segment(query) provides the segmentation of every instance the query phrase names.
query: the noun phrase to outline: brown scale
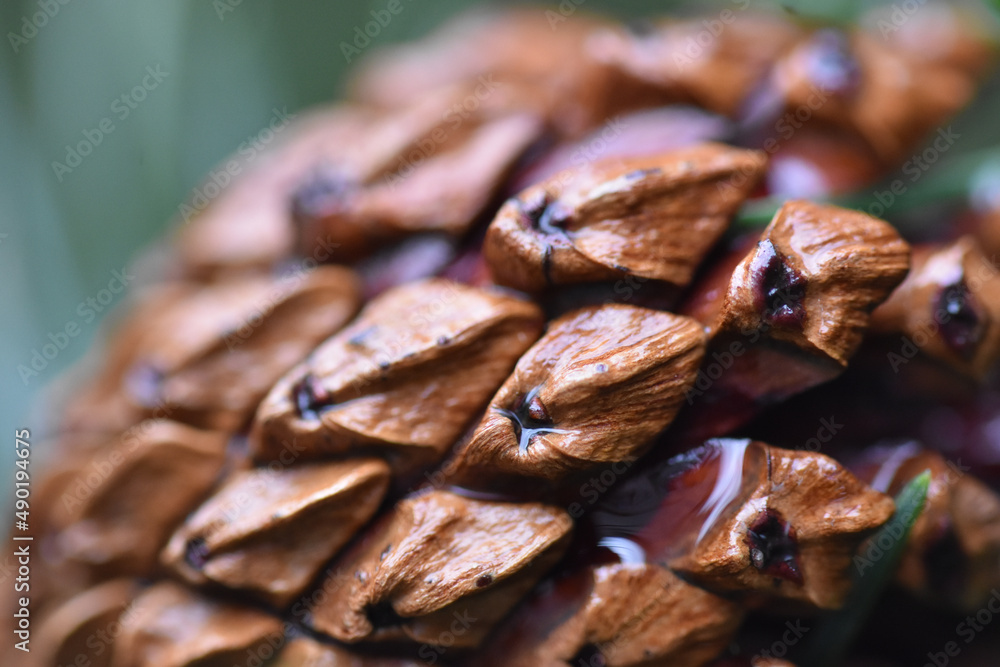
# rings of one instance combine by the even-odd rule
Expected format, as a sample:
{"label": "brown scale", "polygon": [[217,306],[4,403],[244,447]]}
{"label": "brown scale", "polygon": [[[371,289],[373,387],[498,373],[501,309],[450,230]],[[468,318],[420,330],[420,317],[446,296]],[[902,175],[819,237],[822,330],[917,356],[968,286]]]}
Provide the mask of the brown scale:
{"label": "brown scale", "polygon": [[[481,85],[423,94],[409,107],[377,114],[365,129],[353,137],[344,155],[316,162],[287,200],[303,255],[310,256],[331,248],[327,254],[331,260],[351,263],[383,247],[420,233],[437,233],[459,239],[471,229],[521,155],[544,134],[541,119],[519,106],[508,104]],[[474,110],[463,116],[451,113],[469,99],[476,101]],[[383,159],[374,162],[370,149]]]}
{"label": "brown scale", "polygon": [[704,365],[688,397],[688,405],[671,435],[682,445],[729,433],[765,407],[839,376],[861,343],[872,311],[904,279],[909,267],[909,247],[889,224],[859,212],[801,201],[786,202],[752,247],[748,238],[710,268],[692,290],[679,311],[704,323],[710,336]]}
{"label": "brown scale", "polygon": [[934,2],[924,7],[925,11],[913,13],[901,24],[892,22],[892,8],[884,6],[873,9],[861,21],[871,33],[877,32],[895,51],[917,63],[948,67],[974,77],[982,78],[996,61],[995,43],[981,17],[969,7]]}
{"label": "brown scale", "polygon": [[900,585],[932,602],[972,613],[983,605],[1000,584],[1000,496],[955,462],[950,462],[938,452],[925,449],[914,441],[900,446],[869,448],[853,467],[861,478],[887,493],[898,493],[908,481],[926,469],[932,474],[924,510],[913,526],[895,578]]}
{"label": "brown scale", "polygon": [[409,641],[435,646],[451,640],[456,648],[476,647],[492,628],[562,556],[569,541],[573,521],[563,509],[551,505],[479,499],[449,490],[430,489],[401,500],[374,528],[332,565],[323,589],[331,591],[325,600],[311,607],[305,622],[315,630],[350,644],[364,640]]}
{"label": "brown scale", "polygon": [[55,609],[41,616],[37,634],[31,646],[37,647],[34,652],[27,655],[29,665],[45,666],[86,664],[94,667],[108,667],[112,665],[113,646],[121,630],[122,617],[135,612],[133,601],[141,589],[135,581],[128,579],[114,579],[89,589],[71,598]]}
{"label": "brown scale", "polygon": [[[160,571],[157,560],[159,552],[173,531],[198,504],[209,495],[223,468],[228,437],[224,433],[203,431],[176,422],[154,420],[143,422],[133,429],[107,439],[106,444],[81,460],[66,477],[49,517],[49,532],[44,538],[45,562],[62,584],[51,592],[59,598],[79,590],[81,584],[124,575],[146,576]],[[75,583],[73,573],[78,571],[81,575]]]}
{"label": "brown scale", "polygon": [[681,286],[688,284],[698,265],[727,227],[729,219],[763,175],[764,163],[762,154],[711,144],[636,158],[611,158],[552,176],[516,195],[500,209],[487,232],[483,252],[497,283],[534,293],[556,285],[616,280],[629,276],[658,280]]}
{"label": "brown scale", "polygon": [[884,165],[891,166],[901,162],[925,140],[927,134],[940,126],[966,103],[974,91],[973,79],[958,69],[931,61],[918,62],[907,52],[886,42],[882,37],[857,29],[849,31],[825,28],[809,33],[792,44],[776,61],[755,95],[755,103],[761,110],[754,122],[763,125],[765,120],[779,124],[786,113],[795,116],[795,124],[809,123],[811,128],[825,126],[849,133],[865,142]]}
{"label": "brown scale", "polygon": [[386,463],[378,459],[354,459],[346,462],[303,464],[280,470],[259,469],[237,472],[177,530],[163,551],[162,561],[191,584],[215,583],[233,589],[250,591],[278,608],[286,607],[315,579],[324,563],[337,553],[376,512],[388,489],[390,472]]}
{"label": "brown scale", "polygon": [[800,29],[789,21],[764,14],[742,14],[734,10],[725,10],[715,22],[716,33],[709,44],[704,43],[709,28],[704,20],[662,20],[640,25],[639,29],[620,28],[604,31],[592,40],[589,49],[593,57],[614,67],[630,85],[651,89],[664,100],[691,104],[728,116],[737,116],[748,97],[776,59],[800,34]]}
{"label": "brown scale", "polygon": [[786,598],[812,607],[837,608],[851,585],[850,566],[854,548],[892,515],[892,499],[869,488],[830,458],[821,454],[785,450],[746,440],[718,440],[645,471],[639,469],[597,505],[590,517],[599,540],[623,558],[665,564],[693,581],[719,593],[741,593],[757,599]]}
{"label": "brown scale", "polygon": [[[197,279],[211,279],[245,273],[266,273],[285,261],[310,260],[320,264],[335,261],[355,262],[362,256],[414,234],[436,232],[460,238],[490,201],[512,164],[544,131],[538,118],[492,91],[473,86],[421,95],[404,108],[379,111],[355,105],[339,105],[310,111],[289,122],[274,146],[258,154],[252,163],[244,164],[237,155],[216,169],[233,181],[223,188],[213,181],[205,183],[198,192],[217,192],[207,203],[196,199],[189,203],[175,245],[179,272]],[[460,116],[451,111],[471,98],[476,103],[473,111]],[[237,173],[229,177],[228,165],[234,165]]]}
{"label": "brown scale", "polygon": [[663,567],[651,564],[621,564],[615,563],[590,567],[545,581],[511,615],[480,652],[466,664],[521,667],[572,667],[598,665],[609,667],[648,667],[665,664],[687,667],[699,667],[723,651],[735,635],[744,615],[740,605],[690,584]]}
{"label": "brown scale", "polygon": [[114,347],[93,382],[84,391],[71,397],[62,424],[65,429],[106,432],[126,429],[146,417],[165,417],[202,428],[236,431],[246,426],[259,402],[274,383],[320,342],[344,326],[360,306],[360,287],[352,270],[330,266],[282,277],[237,277],[205,286],[182,284],[153,288],[144,301],[125,316],[114,335]]}
{"label": "brown scale", "polygon": [[508,194],[514,194],[572,168],[578,168],[587,162],[612,158],[635,158],[666,153],[708,142],[723,142],[731,138],[734,132],[733,124],[725,118],[694,107],[671,105],[662,107],[649,108],[617,115],[582,137],[564,140],[546,148],[542,154],[525,164],[511,176],[506,188]]}
{"label": "brown scale", "polygon": [[[196,189],[196,195],[181,207],[182,216],[174,240],[177,272],[198,280],[215,280],[238,274],[254,273],[265,274],[295,255],[298,239],[289,203],[294,192],[317,166],[344,157],[346,148],[355,145],[359,136],[370,129],[369,113],[360,108],[347,105],[329,105],[293,115],[275,132],[275,142],[248,159],[237,153],[214,168],[215,180],[207,180]],[[321,263],[329,260],[337,249],[332,239],[324,239],[324,243],[316,245],[309,257]],[[371,160],[385,159],[373,145]]]}
{"label": "brown scale", "polygon": [[[96,381],[66,412],[59,464],[41,487],[50,497],[114,453],[126,461],[80,506],[44,500],[39,513],[49,531],[40,575],[61,592],[43,607],[39,635],[63,662],[96,625],[122,624],[113,648],[93,665],[230,665],[256,655],[276,663],[398,667],[424,662],[368,655],[369,645],[431,651],[437,664],[467,657],[512,610],[487,649],[515,664],[704,665],[728,646],[748,606],[836,607],[843,598],[847,555],[891,513],[891,499],[867,487],[822,454],[791,452],[750,441],[715,442],[661,466],[665,450],[650,456],[577,526],[561,503],[528,501],[532,475],[570,489],[575,476],[633,460],[670,423],[702,357],[705,368],[751,332],[760,338],[659,443],[668,449],[741,423],[767,405],[837,375],[853,355],[873,308],[903,279],[909,250],[886,225],[861,214],[796,201],[786,206],[755,245],[716,265],[696,287],[684,317],[631,306],[592,306],[555,322],[542,340],[568,350],[564,367],[516,362],[543,332],[542,310],[501,292],[414,280],[443,270],[484,285],[484,257],[465,249],[519,161],[548,139],[564,150],[615,114],[654,104],[693,102],[746,121],[747,103],[763,117],[803,105],[819,84],[828,98],[815,114],[825,142],[798,133],[787,153],[835,155],[846,164],[897,160],[966,99],[984,58],[967,25],[917,18],[885,41],[858,32],[804,31],[780,19],[738,16],[703,54],[680,67],[676,57],[706,26],[698,19],[622,30],[603,20],[517,10],[465,17],[428,41],[373,55],[352,86],[354,102],[305,115],[180,230],[171,272],[211,285],[168,284],[130,312]],[[569,174],[522,169],[533,188],[509,201],[496,220],[518,223],[487,238],[486,259],[503,283],[540,292],[553,283],[646,279],[646,293],[685,286],[764,172],[763,154],[707,144],[670,155],[633,154],[636,132],[604,163],[586,165]],[[456,444],[489,450],[476,464],[522,482],[498,496],[468,480],[407,495],[378,517],[389,483],[442,459]],[[367,294],[381,294],[349,329],[336,334],[359,307],[361,286],[347,269],[321,268],[275,302],[270,271],[297,251],[316,263],[360,260]],[[983,312],[970,304],[971,288],[937,301],[962,327],[943,330],[949,346],[980,364]],[[960,534],[967,552],[993,548],[990,500],[956,486],[945,495],[978,530]],[[130,570],[160,576],[154,556],[173,530],[164,561],[201,593],[164,580],[140,592],[130,580],[114,579],[56,606],[91,581]],[[163,412],[183,437],[146,436],[134,461],[121,452],[117,434]],[[268,390],[249,445],[258,469],[225,470],[229,435],[245,427]],[[491,449],[467,430],[514,368],[482,423],[503,426]],[[868,176],[846,167],[821,174],[829,190]],[[591,340],[579,328],[558,329],[578,316],[602,324]],[[228,473],[219,492],[177,528],[222,472]],[[246,595],[309,613],[278,617]],[[529,249],[517,259],[503,256],[517,241]],[[608,376],[607,392],[594,392],[593,378]],[[575,294],[550,309],[565,316]],[[665,292],[644,304],[670,305]],[[365,644],[358,652],[329,638]]]}
{"label": "brown scale", "polygon": [[120,632],[113,645],[111,667],[193,667],[197,665],[223,666],[241,663],[255,657],[261,661],[272,656],[285,642],[286,624],[278,618],[257,610],[234,604],[212,600],[172,582],[161,582],[146,589],[133,600],[131,611],[122,617]]}
{"label": "brown scale", "polygon": [[485,80],[496,86],[492,97],[507,99],[513,105],[539,114],[559,137],[578,137],[617,112],[664,101],[662,94],[646,85],[637,85],[590,51],[595,35],[614,24],[602,19],[577,14],[567,19],[558,12],[541,13],[527,9],[471,11],[447,23],[425,40],[384,50],[362,63],[350,85],[350,99],[378,108],[397,109],[409,106],[414,99],[443,90],[470,88]]}
{"label": "brown scale", "polygon": [[694,320],[634,306],[611,304],[574,311],[551,323],[545,335],[521,357],[511,375],[490,402],[486,415],[444,470],[449,483],[475,489],[528,494],[532,480],[543,480],[553,485],[565,484],[574,473],[589,472],[618,461],[633,460],[643,453],[653,438],[673,420],[701,362],[704,349],[704,332]]}
{"label": "brown scale", "polygon": [[971,237],[965,236],[951,243],[916,247],[913,253],[913,267],[907,278],[872,315],[872,332],[891,338],[892,342],[908,340],[923,353],[944,363],[958,372],[981,381],[994,369],[1000,356],[1000,272]]}
{"label": "brown scale", "polygon": [[719,440],[660,464],[638,468],[599,502],[585,520],[578,554],[516,609],[482,652],[499,665],[502,646],[507,664],[558,666],[589,664],[630,667],[660,664],[703,665],[730,643],[741,622],[745,605],[796,605],[802,610],[839,607],[852,583],[852,555],[859,544],[893,514],[893,500],[863,484],[828,457],[818,454],[792,452],[749,441]]}
{"label": "brown scale", "polygon": [[496,292],[436,279],[399,286],[374,299],[351,325],[315,349],[311,356],[277,383],[259,408],[251,436],[251,455],[258,461],[275,461],[291,449],[301,461],[375,451],[385,454],[394,470],[408,474],[443,457],[509,373],[517,359],[539,336],[543,322],[541,312],[532,303]]}

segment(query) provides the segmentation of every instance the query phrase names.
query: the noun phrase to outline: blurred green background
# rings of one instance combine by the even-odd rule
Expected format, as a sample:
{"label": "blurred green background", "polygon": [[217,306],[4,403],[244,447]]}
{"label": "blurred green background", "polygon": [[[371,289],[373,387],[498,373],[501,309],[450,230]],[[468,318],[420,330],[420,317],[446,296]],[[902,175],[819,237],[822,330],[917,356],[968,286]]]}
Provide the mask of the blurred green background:
{"label": "blurred green background", "polygon": [[[144,245],[164,233],[187,195],[213,165],[269,124],[277,110],[295,110],[335,97],[349,66],[339,46],[388,2],[329,2],[302,0],[3,0],[0,10],[4,39],[0,51],[0,290],[2,369],[0,461],[10,471],[15,427],[40,430],[47,406],[37,400],[38,392],[81,356],[98,330],[100,317],[90,321],[85,299],[94,298]],[[471,3],[455,0],[403,0],[403,12],[386,26],[367,50],[423,34]],[[970,123],[977,128],[968,148],[995,145],[1000,137],[1000,106],[994,82]],[[625,18],[668,12],[676,2],[641,0],[575,0],[583,11],[610,13]],[[872,5],[858,0],[790,0],[780,4],[798,13],[847,19]],[[29,366],[33,355],[73,322],[80,329],[38,375],[23,379],[17,366]],[[86,139],[98,145],[76,165],[66,149]],[[0,473],[0,489],[9,489],[12,473]],[[98,306],[105,314],[121,297]],[[719,6],[745,5],[741,2],[715,2]]]}

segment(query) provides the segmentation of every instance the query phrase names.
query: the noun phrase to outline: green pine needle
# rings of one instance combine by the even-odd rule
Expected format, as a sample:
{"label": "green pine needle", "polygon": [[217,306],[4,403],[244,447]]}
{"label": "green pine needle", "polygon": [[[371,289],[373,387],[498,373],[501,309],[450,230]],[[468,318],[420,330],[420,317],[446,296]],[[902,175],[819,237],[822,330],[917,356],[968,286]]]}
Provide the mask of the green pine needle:
{"label": "green pine needle", "polygon": [[907,543],[911,529],[923,510],[931,478],[930,470],[926,470],[909,482],[895,498],[896,510],[892,517],[865,545],[860,553],[867,553],[869,546],[878,544],[888,536],[892,546],[883,550],[879,558],[856,560],[859,572],[846,602],[842,608],[823,618],[804,646],[802,655],[794,662],[815,667],[834,667],[840,664],[882,593],[891,580]]}

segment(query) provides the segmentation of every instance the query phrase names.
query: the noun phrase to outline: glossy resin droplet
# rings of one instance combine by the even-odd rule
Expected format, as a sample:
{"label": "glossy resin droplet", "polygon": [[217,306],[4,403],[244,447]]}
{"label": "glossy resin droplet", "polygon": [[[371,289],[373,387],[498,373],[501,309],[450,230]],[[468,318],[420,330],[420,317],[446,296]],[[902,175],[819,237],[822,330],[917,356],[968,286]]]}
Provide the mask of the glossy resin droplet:
{"label": "glossy resin droplet", "polygon": [[613,552],[621,563],[665,562],[678,553],[690,548],[737,505],[745,500],[750,490],[747,480],[753,480],[763,461],[760,450],[748,451],[750,440],[716,440],[628,478],[600,501],[590,518],[597,536],[598,546]]}

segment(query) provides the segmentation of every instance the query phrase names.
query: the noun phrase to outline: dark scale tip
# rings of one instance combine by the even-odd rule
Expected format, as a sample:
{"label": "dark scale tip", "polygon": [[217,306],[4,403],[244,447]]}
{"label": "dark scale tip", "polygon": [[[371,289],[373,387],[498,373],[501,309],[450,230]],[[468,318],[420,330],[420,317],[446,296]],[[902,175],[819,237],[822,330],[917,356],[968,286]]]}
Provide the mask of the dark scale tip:
{"label": "dark scale tip", "polygon": [[492,584],[494,580],[493,575],[489,574],[483,574],[476,579],[475,586],[478,588],[484,588]]}
{"label": "dark scale tip", "polygon": [[982,321],[975,299],[963,282],[944,289],[940,293],[936,311],[941,322],[940,329],[944,342],[966,361],[972,358],[981,339],[983,331]]}
{"label": "dark scale tip", "polygon": [[638,18],[629,20],[623,24],[628,33],[634,37],[642,39],[650,38],[656,35],[656,27],[653,22],[647,19]]}
{"label": "dark scale tip", "polygon": [[300,417],[304,419],[319,419],[320,413],[323,409],[331,407],[334,403],[331,395],[317,378],[312,373],[307,373],[300,381],[295,384],[292,390],[294,400]]}
{"label": "dark scale tip", "polygon": [[316,167],[304,180],[300,186],[293,192],[291,199],[293,217],[298,220],[319,217],[340,207],[348,194],[354,189],[355,185],[342,171],[330,166]]}
{"label": "dark scale tip", "polygon": [[157,366],[151,363],[141,361],[134,364],[129,370],[125,379],[125,384],[128,392],[140,406],[155,407],[161,402],[161,397],[165,375]]}
{"label": "dark scale tip", "polygon": [[553,200],[548,193],[541,192],[526,200],[519,200],[520,212],[531,228],[546,234],[565,234],[561,227],[569,218],[568,212],[557,200]]}
{"label": "dark scale tip", "polygon": [[758,243],[758,259],[755,263],[753,280],[758,291],[757,300],[765,320],[770,324],[787,327],[800,325],[805,317],[805,310],[803,304],[806,288],[806,281],[799,273],[789,266],[770,241],[766,240]]}
{"label": "dark scale tip", "polygon": [[366,608],[366,615],[369,621],[375,629],[381,629],[397,627],[403,624],[403,619],[392,607],[390,603],[386,602],[382,602]]}
{"label": "dark scale tip", "polygon": [[767,509],[758,516],[748,530],[746,541],[750,550],[751,561],[757,570],[777,578],[791,581],[799,585],[804,583],[798,560],[798,546],[794,531],[776,510]]}
{"label": "dark scale tip", "polygon": [[185,545],[184,558],[186,563],[193,568],[197,570],[201,570],[207,562],[209,553],[205,539],[201,537],[193,537],[187,541]]}
{"label": "dark scale tip", "polygon": [[226,449],[226,455],[229,460],[234,461],[242,461],[247,458],[249,450],[249,439],[245,433],[238,433],[232,435],[227,442]]}
{"label": "dark scale tip", "polygon": [[568,663],[574,667],[606,667],[607,663],[606,659],[599,647],[593,644],[585,644]]}
{"label": "dark scale tip", "polygon": [[862,77],[861,67],[851,51],[849,39],[844,32],[833,29],[819,30],[813,38],[809,50],[807,66],[810,80],[824,92],[842,96],[853,96],[860,88]]}
{"label": "dark scale tip", "polygon": [[553,422],[547,410],[538,396],[541,387],[535,387],[519,400],[512,411],[499,408],[497,410],[511,421],[515,435],[518,440],[521,453],[526,453],[533,438],[537,435],[545,433],[558,433],[562,431],[553,427]]}

